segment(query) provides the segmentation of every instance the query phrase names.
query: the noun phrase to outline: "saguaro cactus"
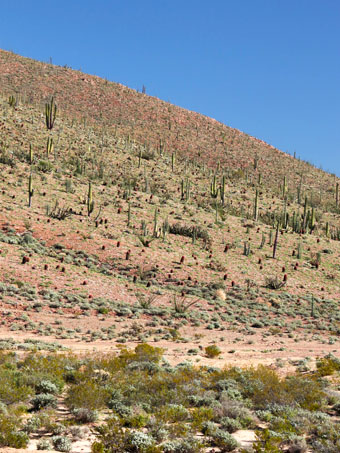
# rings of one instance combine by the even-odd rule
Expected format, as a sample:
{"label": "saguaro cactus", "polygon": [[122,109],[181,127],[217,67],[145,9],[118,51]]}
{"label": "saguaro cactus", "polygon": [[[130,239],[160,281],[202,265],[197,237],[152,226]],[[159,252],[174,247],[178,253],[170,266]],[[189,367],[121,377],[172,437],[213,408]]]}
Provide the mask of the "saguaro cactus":
{"label": "saguaro cactus", "polygon": [[219,188],[217,186],[216,175],[214,175],[211,184],[211,195],[213,198],[217,198],[219,190]]}
{"label": "saguaro cactus", "polygon": [[49,155],[53,152],[54,145],[53,142],[53,138],[49,137],[48,137],[46,145],[46,149],[47,157],[48,159]]}
{"label": "saguaro cactus", "polygon": [[56,117],[57,111],[57,107],[55,103],[54,104],[54,100],[53,96],[50,102],[51,103],[46,103],[45,106],[45,114],[46,126],[48,130],[51,130],[53,128]]}
{"label": "saguaro cactus", "polygon": [[276,232],[273,246],[273,259],[275,259],[276,252],[277,248],[278,239],[279,229],[279,222],[277,222]]}
{"label": "saguaro cactus", "polygon": [[94,203],[93,199],[92,186],[91,182],[89,182],[88,195],[87,203],[88,217],[93,212],[94,208]]}
{"label": "saguaro cactus", "polygon": [[33,153],[32,145],[30,143],[29,145],[28,160],[29,164],[32,165],[33,161],[34,158]]}
{"label": "saguaro cactus", "polygon": [[283,198],[285,198],[287,191],[287,180],[285,175],[283,179],[283,183],[282,192]]}
{"label": "saguaro cactus", "polygon": [[175,153],[172,153],[171,159],[172,171],[173,173],[174,171],[176,159]]}
{"label": "saguaro cactus", "polygon": [[254,204],[254,220],[258,220],[258,189],[256,189]]}
{"label": "saguaro cactus", "polygon": [[31,207],[32,198],[34,194],[34,190],[32,186],[32,175],[31,173],[29,177],[28,192],[28,206]]}

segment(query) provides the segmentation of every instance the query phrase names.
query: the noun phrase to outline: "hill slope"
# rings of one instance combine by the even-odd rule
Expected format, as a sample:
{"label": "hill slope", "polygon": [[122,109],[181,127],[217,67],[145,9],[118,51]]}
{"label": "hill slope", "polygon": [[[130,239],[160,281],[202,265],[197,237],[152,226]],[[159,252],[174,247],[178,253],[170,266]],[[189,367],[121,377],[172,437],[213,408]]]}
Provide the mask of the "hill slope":
{"label": "hill slope", "polygon": [[[278,358],[301,357],[333,351],[339,332],[340,226],[335,177],[287,155],[262,142],[201,115],[187,111],[113,83],[72,70],[36,62],[0,50],[0,149],[1,177],[0,244],[2,337],[13,336],[19,340],[34,336],[43,340],[53,338],[78,350],[96,347],[104,349],[151,340],[165,347],[169,358],[175,362],[194,356],[200,361],[212,363],[204,354],[204,347],[215,342],[222,351],[220,358],[226,362],[273,361]],[[45,104],[50,102],[53,94],[59,109],[54,126],[47,131],[44,115]],[[28,190],[30,182],[33,193],[30,207]]]}
{"label": "hill slope", "polygon": [[202,161],[214,168],[219,161],[222,168],[234,170],[241,169],[255,178],[261,173],[263,184],[272,186],[281,184],[283,176],[287,176],[289,184],[296,187],[302,178],[305,191],[318,193],[334,186],[334,177],[292,157],[259,140],[207,117],[178,107],[128,88],[123,85],[92,76],[67,68],[39,62],[0,50],[0,84],[2,92],[11,95],[16,93],[25,101],[42,104],[53,95],[62,111],[103,125],[114,126],[120,135],[129,136],[141,143],[146,143],[155,148],[162,147],[168,152],[176,152],[185,157]]}

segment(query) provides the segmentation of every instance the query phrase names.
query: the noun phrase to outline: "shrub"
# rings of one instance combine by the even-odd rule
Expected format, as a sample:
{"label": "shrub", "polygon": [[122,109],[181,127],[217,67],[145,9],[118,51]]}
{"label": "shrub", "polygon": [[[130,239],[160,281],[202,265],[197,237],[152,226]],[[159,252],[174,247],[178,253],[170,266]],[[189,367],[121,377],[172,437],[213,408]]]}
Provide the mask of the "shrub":
{"label": "shrub", "polygon": [[205,352],[208,358],[214,358],[220,355],[221,354],[221,350],[215,345],[210,345],[205,348]]}
{"label": "shrub", "polygon": [[334,374],[335,371],[340,371],[340,360],[336,358],[331,356],[328,356],[321,359],[316,362],[317,370],[318,374],[321,376],[326,376]]}
{"label": "shrub", "polygon": [[188,438],[178,439],[166,442],[162,445],[164,453],[199,453],[204,451],[204,445],[199,440],[192,437],[186,437]]}
{"label": "shrub", "polygon": [[225,417],[221,419],[221,425],[223,429],[224,429],[230,433],[232,433],[240,429],[242,429],[242,426],[240,422],[239,421],[232,418],[226,417]]}
{"label": "shrub", "polygon": [[133,431],[135,432],[130,432],[128,436],[127,437],[127,442],[126,442],[128,449],[128,451],[133,452],[147,452],[150,448],[150,447],[154,445],[154,440],[147,434],[143,432],[139,431]]}
{"label": "shrub", "polygon": [[212,435],[212,440],[214,445],[215,445],[219,448],[221,452],[230,452],[236,449],[239,445],[237,441],[227,432],[224,431],[220,429],[217,429]]}
{"label": "shrub", "polygon": [[92,410],[100,409],[105,406],[109,398],[109,391],[101,386],[96,382],[92,380],[87,380],[81,383],[70,387],[67,394],[66,401],[67,406],[72,410],[78,408],[84,408]]}
{"label": "shrub", "polygon": [[189,413],[189,412],[184,406],[176,404],[172,404],[165,407],[160,411],[160,415],[162,419],[168,422],[172,423],[184,421],[188,419]]}
{"label": "shrub", "polygon": [[36,389],[38,393],[47,394],[57,394],[59,389],[58,388],[54,383],[48,380],[41,380],[36,387]]}
{"label": "shrub", "polygon": [[287,282],[285,282],[277,276],[267,276],[265,279],[265,285],[267,288],[276,290],[282,288],[285,284]]}
{"label": "shrub", "polygon": [[57,451],[64,452],[68,452],[70,451],[72,446],[71,442],[68,437],[64,436],[53,436],[52,438],[52,442],[54,447]]}
{"label": "shrub", "polygon": [[98,418],[98,415],[97,411],[88,409],[89,408],[75,408],[72,412],[74,417],[77,422],[82,423],[91,423],[95,422]]}
{"label": "shrub", "polygon": [[49,440],[47,439],[40,439],[37,443],[37,450],[51,450],[51,445]]}
{"label": "shrub", "polygon": [[56,407],[57,401],[55,396],[51,394],[47,393],[42,393],[37,395],[32,399],[31,403],[33,406],[33,410],[39,411],[41,408],[50,407]]}
{"label": "shrub", "polygon": [[20,426],[17,417],[12,416],[8,416],[4,414],[0,414],[0,447],[26,448],[29,440],[28,435],[24,432],[19,430]]}
{"label": "shrub", "polygon": [[103,451],[110,452],[113,452],[151,453],[159,451],[154,443],[154,439],[146,433],[139,431],[134,431],[124,430],[118,420],[114,418],[108,420],[105,424],[96,427],[95,429],[98,435],[100,442],[95,442],[92,447],[92,452],[99,453]]}

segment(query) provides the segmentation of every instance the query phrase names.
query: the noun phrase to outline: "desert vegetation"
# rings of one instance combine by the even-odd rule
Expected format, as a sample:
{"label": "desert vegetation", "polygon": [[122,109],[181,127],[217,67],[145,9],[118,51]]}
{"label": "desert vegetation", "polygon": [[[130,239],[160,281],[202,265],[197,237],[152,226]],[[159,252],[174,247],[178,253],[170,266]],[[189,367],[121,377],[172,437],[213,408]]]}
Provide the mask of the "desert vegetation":
{"label": "desert vegetation", "polygon": [[[336,452],[339,445],[337,430],[339,332],[340,230],[339,178],[225,125],[116,84],[72,70],[37,62],[0,50],[0,199],[0,341],[3,388],[0,435],[0,445],[21,448],[39,439],[36,448],[69,451],[79,435],[91,439],[93,453],[116,451],[149,452],[243,451],[245,447],[257,452],[300,451]],[[239,444],[233,433],[246,430],[257,433],[253,447]]]}

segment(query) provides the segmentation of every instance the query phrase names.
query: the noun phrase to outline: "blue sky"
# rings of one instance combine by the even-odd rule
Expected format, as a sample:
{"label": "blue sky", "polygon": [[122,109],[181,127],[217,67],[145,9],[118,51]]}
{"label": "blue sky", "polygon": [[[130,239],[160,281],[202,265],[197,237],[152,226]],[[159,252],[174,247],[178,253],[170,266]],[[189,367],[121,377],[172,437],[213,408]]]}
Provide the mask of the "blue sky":
{"label": "blue sky", "polygon": [[140,90],[144,84],[147,93],[183,107],[205,114],[291,153],[296,152],[298,156],[340,176],[340,0],[96,0],[59,0],[55,2],[36,0],[1,0],[0,23],[0,48],[43,61],[49,61],[51,56],[53,64],[64,65],[106,78]]}

